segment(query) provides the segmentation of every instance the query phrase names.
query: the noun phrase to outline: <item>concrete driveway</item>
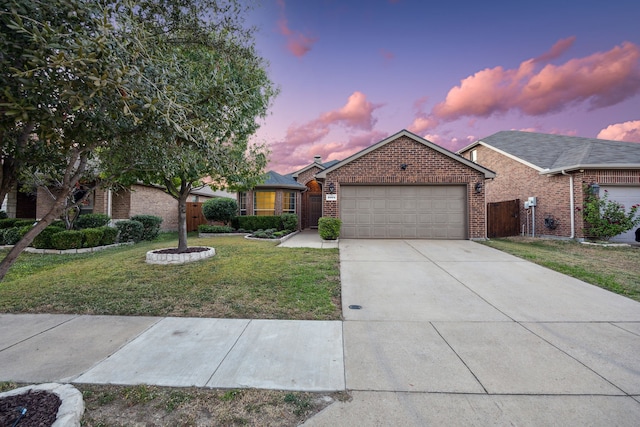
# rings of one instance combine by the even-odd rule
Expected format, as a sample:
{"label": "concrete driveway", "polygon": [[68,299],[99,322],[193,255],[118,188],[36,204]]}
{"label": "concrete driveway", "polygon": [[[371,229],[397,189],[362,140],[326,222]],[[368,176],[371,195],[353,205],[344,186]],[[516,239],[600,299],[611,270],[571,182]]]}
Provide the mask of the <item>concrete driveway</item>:
{"label": "concrete driveway", "polygon": [[304,425],[479,425],[640,425],[640,303],[470,241],[384,240],[341,240],[340,250],[344,320],[343,327],[346,387],[352,391],[353,401],[332,405]]}

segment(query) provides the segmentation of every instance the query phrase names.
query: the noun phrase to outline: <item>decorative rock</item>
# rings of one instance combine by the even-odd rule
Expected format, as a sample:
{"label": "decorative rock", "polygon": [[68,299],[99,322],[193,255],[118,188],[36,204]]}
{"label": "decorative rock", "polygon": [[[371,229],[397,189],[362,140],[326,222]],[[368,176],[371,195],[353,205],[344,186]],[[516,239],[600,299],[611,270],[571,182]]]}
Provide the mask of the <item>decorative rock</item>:
{"label": "decorative rock", "polygon": [[215,249],[207,246],[207,250],[198,252],[178,253],[158,253],[155,251],[150,251],[146,253],[146,262],[149,264],[180,264],[198,261],[204,259],[211,257],[215,255]]}
{"label": "decorative rock", "polygon": [[69,384],[47,383],[46,384],[34,385],[18,388],[4,393],[0,393],[0,398],[10,396],[24,394],[30,390],[37,391],[43,391],[56,394],[60,399],[61,403],[58,411],[56,420],[51,427],[79,427],[85,408],[81,392]]}

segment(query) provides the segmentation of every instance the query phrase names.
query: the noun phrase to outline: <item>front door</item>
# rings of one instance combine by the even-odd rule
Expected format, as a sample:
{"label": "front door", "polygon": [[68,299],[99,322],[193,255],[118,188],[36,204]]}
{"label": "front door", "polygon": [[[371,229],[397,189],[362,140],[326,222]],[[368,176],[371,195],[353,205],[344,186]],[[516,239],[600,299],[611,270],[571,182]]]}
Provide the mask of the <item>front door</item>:
{"label": "front door", "polygon": [[309,203],[308,218],[308,224],[310,228],[317,228],[319,219],[322,215],[322,194],[310,194],[308,198]]}

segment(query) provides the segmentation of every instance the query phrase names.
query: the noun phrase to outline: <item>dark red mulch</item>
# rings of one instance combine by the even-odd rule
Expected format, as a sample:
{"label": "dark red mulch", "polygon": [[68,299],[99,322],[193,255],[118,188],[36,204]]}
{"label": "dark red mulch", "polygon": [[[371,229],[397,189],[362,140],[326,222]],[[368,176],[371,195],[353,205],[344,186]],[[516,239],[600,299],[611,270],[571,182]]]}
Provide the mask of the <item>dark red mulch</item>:
{"label": "dark red mulch", "polygon": [[[60,398],[54,393],[38,390],[30,390],[25,393],[18,395],[0,398],[0,426],[6,427],[11,427],[15,425],[17,427],[49,427],[56,421],[58,409],[61,403]],[[26,412],[16,425],[15,423],[21,415],[22,408],[26,408]]]}
{"label": "dark red mulch", "polygon": [[178,249],[177,248],[173,248],[157,250],[153,251],[153,253],[162,254],[171,254],[190,253],[194,253],[207,251],[210,249],[206,247],[189,247],[184,251],[178,251]]}

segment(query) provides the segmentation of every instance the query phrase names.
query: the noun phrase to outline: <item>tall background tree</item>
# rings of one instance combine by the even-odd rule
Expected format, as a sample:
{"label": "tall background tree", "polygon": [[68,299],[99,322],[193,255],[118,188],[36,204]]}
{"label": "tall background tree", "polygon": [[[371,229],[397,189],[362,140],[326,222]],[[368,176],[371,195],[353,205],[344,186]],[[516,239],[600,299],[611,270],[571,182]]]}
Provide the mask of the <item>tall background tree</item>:
{"label": "tall background tree", "polygon": [[[52,207],[0,263],[0,281],[21,252],[39,232],[60,215],[83,178],[94,186],[135,179],[164,184],[168,188],[187,188],[195,182],[195,174],[208,172],[221,183],[251,182],[265,162],[262,148],[249,149],[247,140],[257,127],[255,119],[264,114],[274,91],[252,46],[253,30],[243,28],[242,12],[246,10],[239,0],[149,0],[145,1],[111,0],[2,0],[0,11],[0,134],[2,169],[0,196],[4,196],[20,178],[27,180],[36,177],[54,200]],[[233,79],[243,74],[242,61],[255,67],[248,75],[256,76],[253,81]],[[251,86],[240,86],[254,83],[260,99],[251,99]],[[234,54],[239,58],[233,65],[226,63]],[[193,88],[201,88],[198,97],[190,93]],[[235,83],[225,87],[226,77]]]}

